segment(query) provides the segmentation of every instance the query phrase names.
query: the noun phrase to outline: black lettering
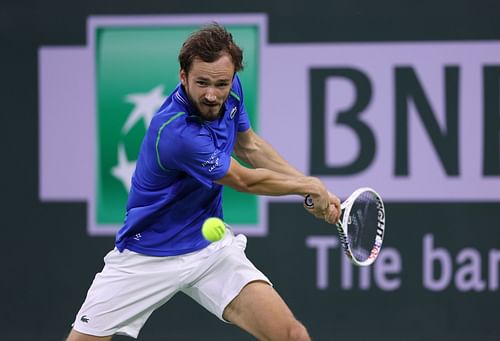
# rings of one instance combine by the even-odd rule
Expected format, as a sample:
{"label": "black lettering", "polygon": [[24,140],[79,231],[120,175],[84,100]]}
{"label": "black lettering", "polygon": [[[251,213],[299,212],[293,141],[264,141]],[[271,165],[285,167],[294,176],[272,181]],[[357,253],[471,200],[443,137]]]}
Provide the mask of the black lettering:
{"label": "black lettering", "polygon": [[484,124],[483,147],[483,175],[488,176],[495,176],[500,175],[500,66],[483,66],[483,73],[484,99]]}
{"label": "black lettering", "polygon": [[[361,172],[367,168],[372,162],[375,156],[376,148],[375,136],[369,126],[361,120],[360,116],[366,108],[370,102],[372,94],[372,89],[370,80],[364,73],[356,69],[348,68],[331,68],[327,69],[310,69],[311,109],[311,130],[310,173],[314,175],[349,175]],[[340,166],[327,166],[325,159],[326,154],[325,149],[325,124],[330,124],[330,122],[325,122],[326,113],[328,109],[325,105],[326,80],[333,77],[342,78],[350,81],[356,90],[356,96],[354,104],[349,108],[336,113],[334,125],[343,125],[348,127],[355,133],[359,140],[360,144],[360,148],[358,154],[351,163]],[[343,146],[334,146],[339,149]]]}
{"label": "black lettering", "polygon": [[414,103],[416,110],[447,174],[453,176],[459,175],[458,122],[458,94],[459,68],[455,66],[447,66],[445,69],[445,109],[446,125],[443,130],[440,128],[433,111],[421,85],[413,68],[409,67],[397,67],[395,71],[395,84],[396,136],[395,147],[396,151],[395,156],[395,175],[400,176],[409,176],[408,117],[409,105],[410,99]]}

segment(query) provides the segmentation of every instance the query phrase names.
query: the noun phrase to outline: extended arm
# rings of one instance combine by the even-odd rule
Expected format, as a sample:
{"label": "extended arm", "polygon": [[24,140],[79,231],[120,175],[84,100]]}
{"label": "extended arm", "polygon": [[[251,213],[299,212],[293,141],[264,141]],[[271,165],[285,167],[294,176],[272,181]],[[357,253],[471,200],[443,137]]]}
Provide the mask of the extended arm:
{"label": "extended arm", "polygon": [[250,129],[238,134],[238,139],[235,148],[235,154],[243,161],[256,169],[248,169],[239,165],[236,161],[232,160],[230,170],[220,183],[230,186],[240,191],[264,195],[280,195],[295,194],[303,196],[310,193],[317,209],[307,211],[318,217],[331,222],[332,216],[336,217],[340,211],[340,202],[336,196],[328,192],[320,180],[313,177],[307,177],[292,166],[266,141]]}
{"label": "extended arm", "polygon": [[303,196],[307,194],[311,195],[315,204],[314,211],[314,215],[329,222],[335,222],[337,214],[330,204],[329,199],[329,193],[319,179],[300,175],[297,176],[279,173],[269,169],[261,168],[251,169],[241,166],[235,159],[231,159],[229,170],[224,177],[217,182],[217,183],[231,187],[238,191],[243,192],[261,195],[277,196],[286,195],[298,195]]}
{"label": "extended arm", "polygon": [[313,177],[299,176],[295,176],[279,173],[275,171],[263,168],[259,168],[251,169],[241,166],[236,160],[232,158],[229,170],[225,176],[216,183],[229,186],[241,192],[245,192],[260,195],[278,196],[295,194],[303,196],[309,194],[317,198],[327,195],[326,189],[318,179]]}

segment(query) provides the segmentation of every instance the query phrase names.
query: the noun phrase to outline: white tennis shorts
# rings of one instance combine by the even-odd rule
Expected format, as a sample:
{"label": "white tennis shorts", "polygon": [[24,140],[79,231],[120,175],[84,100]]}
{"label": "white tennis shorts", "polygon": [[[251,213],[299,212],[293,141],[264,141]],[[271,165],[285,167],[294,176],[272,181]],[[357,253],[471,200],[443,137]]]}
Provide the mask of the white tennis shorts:
{"label": "white tennis shorts", "polygon": [[140,330],[154,310],[161,306],[180,291],[188,295],[212,313],[224,321],[222,316],[225,308],[239,293],[246,284],[259,280],[271,283],[268,278],[249,261],[244,252],[246,245],[246,237],[240,234],[236,236],[229,230],[221,241],[211,244],[204,249],[186,255],[163,257],[149,256],[125,250],[121,254],[116,248],[104,257],[105,267],[97,274],[87,294],[86,299],[76,317],[73,328],[82,333],[97,336],[106,336],[116,334],[128,335],[136,339]]}

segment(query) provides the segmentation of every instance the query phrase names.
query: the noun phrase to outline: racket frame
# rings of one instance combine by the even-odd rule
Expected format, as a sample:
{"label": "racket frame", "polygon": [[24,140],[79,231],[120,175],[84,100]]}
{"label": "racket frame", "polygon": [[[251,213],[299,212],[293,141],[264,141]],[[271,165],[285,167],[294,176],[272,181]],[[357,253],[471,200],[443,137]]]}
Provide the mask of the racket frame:
{"label": "racket frame", "polygon": [[[336,227],[341,245],[345,254],[352,264],[359,266],[368,266],[372,264],[380,253],[385,233],[385,209],[383,201],[379,193],[372,188],[368,187],[361,187],[354,191],[346,200],[341,203],[341,219],[337,222]],[[377,232],[372,249],[369,256],[366,260],[359,260],[354,256],[349,242],[348,233],[349,222],[352,205],[361,194],[366,192],[370,192],[374,194],[377,207]],[[305,196],[305,205],[309,208],[313,208],[314,204],[310,195]]]}
{"label": "racket frame", "polygon": [[[345,254],[352,263],[357,266],[368,266],[372,264],[379,255],[382,245],[385,232],[385,209],[383,201],[379,193],[372,188],[368,187],[362,187],[353,192],[341,205],[342,213],[342,218],[336,225],[340,241]],[[377,207],[377,233],[370,254],[366,260],[358,260],[353,254],[348,237],[348,231],[350,215],[353,204],[359,196],[366,192],[371,192],[375,197],[375,203]]]}

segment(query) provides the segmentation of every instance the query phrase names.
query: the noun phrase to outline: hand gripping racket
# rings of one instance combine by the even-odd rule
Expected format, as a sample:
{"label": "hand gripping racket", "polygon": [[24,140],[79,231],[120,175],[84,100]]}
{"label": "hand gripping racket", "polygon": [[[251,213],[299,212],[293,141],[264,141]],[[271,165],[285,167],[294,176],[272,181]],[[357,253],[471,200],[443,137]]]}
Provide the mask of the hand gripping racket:
{"label": "hand gripping racket", "polygon": [[[345,254],[354,265],[361,266],[367,266],[373,263],[379,254],[383,241],[385,229],[385,211],[383,201],[379,194],[371,188],[364,187],[356,190],[341,204],[341,218],[337,224],[337,231]],[[305,201],[305,206],[309,208],[313,208],[314,204],[311,196],[306,194]]]}

